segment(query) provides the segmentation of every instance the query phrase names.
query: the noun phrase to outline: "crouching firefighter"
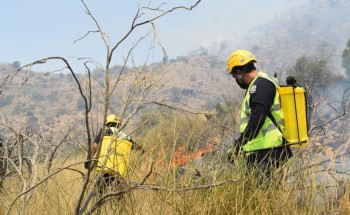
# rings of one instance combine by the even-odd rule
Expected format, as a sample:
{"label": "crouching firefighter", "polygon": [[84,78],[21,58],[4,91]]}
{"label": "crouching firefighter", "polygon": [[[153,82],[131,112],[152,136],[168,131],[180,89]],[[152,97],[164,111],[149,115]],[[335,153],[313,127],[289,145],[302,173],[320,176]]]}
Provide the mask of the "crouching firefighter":
{"label": "crouching firefighter", "polygon": [[290,149],[285,143],[283,135],[280,131],[283,131],[283,113],[280,104],[279,94],[277,89],[279,85],[277,79],[271,77],[265,73],[257,71],[254,64],[258,62],[253,54],[245,50],[235,50],[229,57],[227,63],[228,73],[232,75],[236,82],[242,89],[246,89],[245,96],[241,108],[240,131],[240,136],[235,142],[232,153],[242,151],[246,159],[248,167],[248,171],[253,170],[257,171],[261,181],[261,177],[270,177],[273,171],[287,161],[293,155]]}
{"label": "crouching firefighter", "polygon": [[[132,149],[138,150],[142,150],[142,153],[144,153],[143,147],[135,142],[131,137],[127,135],[123,132],[118,130],[120,126],[121,122],[120,118],[116,114],[112,114],[107,117],[105,126],[105,130],[103,138],[101,143],[102,129],[99,132],[95,139],[91,149],[93,156],[98,150],[100,146],[101,150],[97,159],[96,170],[99,177],[97,181],[97,185],[99,193],[101,194],[105,192],[107,188],[115,186],[118,187],[122,185],[125,179],[127,171],[127,166],[129,158],[130,153]],[[86,161],[84,166],[87,170],[89,168],[90,162]]]}

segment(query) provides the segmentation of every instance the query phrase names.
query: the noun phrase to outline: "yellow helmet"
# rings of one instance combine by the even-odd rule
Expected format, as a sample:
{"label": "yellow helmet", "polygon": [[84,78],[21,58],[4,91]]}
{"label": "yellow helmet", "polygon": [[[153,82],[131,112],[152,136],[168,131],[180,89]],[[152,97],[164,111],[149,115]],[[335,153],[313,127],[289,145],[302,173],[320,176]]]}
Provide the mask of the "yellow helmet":
{"label": "yellow helmet", "polygon": [[248,51],[244,50],[235,50],[237,51],[232,52],[228,59],[227,64],[228,73],[230,74],[232,73],[232,69],[233,67],[246,65],[248,63],[252,61],[256,63],[257,61],[253,54]]}
{"label": "yellow helmet", "polygon": [[114,114],[112,114],[108,116],[106,120],[106,125],[108,123],[112,123],[113,122],[117,123],[117,124],[121,122],[120,118],[116,115]]}

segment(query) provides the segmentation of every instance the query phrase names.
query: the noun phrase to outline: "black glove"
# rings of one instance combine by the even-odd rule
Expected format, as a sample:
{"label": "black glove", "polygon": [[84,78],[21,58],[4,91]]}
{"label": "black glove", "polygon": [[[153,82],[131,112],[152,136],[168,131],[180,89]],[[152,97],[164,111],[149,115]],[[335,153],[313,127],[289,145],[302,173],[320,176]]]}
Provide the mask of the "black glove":
{"label": "black glove", "polygon": [[234,154],[232,153],[232,149],[229,149],[227,152],[227,158],[229,163],[234,163]]}
{"label": "black glove", "polygon": [[84,167],[85,169],[89,169],[90,165],[90,160],[89,162],[88,160],[84,162]]}
{"label": "black glove", "polygon": [[246,142],[246,140],[244,144],[243,138],[242,134],[239,138],[234,141],[234,146],[238,151]]}
{"label": "black glove", "polygon": [[237,157],[241,149],[242,143],[242,138],[239,138],[235,140],[233,146],[227,151],[228,161],[229,163],[233,163],[235,158]]}
{"label": "black glove", "polygon": [[141,153],[142,156],[146,151],[144,148],[142,148]]}

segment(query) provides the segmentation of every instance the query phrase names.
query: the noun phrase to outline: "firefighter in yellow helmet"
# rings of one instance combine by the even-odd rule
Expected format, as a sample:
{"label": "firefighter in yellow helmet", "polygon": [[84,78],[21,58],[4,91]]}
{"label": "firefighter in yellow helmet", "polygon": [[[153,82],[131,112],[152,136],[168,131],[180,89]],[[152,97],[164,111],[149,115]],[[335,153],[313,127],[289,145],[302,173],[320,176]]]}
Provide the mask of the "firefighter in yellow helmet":
{"label": "firefighter in yellow helmet", "polygon": [[[263,175],[269,177],[275,168],[278,168],[293,155],[289,147],[285,145],[285,141],[280,130],[283,129],[283,115],[279,100],[279,94],[277,90],[278,80],[265,73],[257,71],[254,64],[258,62],[253,54],[245,50],[237,50],[232,52],[228,59],[227,64],[228,73],[232,75],[238,85],[243,89],[247,89],[241,108],[240,131],[240,137],[236,140],[233,148],[235,152],[242,151],[246,158],[248,167],[255,167],[259,171],[264,173]],[[233,155],[229,153],[229,156]]]}
{"label": "firefighter in yellow helmet", "polygon": [[[100,194],[104,192],[106,188],[114,184],[117,186],[119,186],[125,175],[128,158],[125,157],[125,153],[129,156],[130,149],[140,150],[144,153],[143,147],[135,142],[132,138],[119,129],[121,122],[120,118],[114,114],[110,114],[106,119],[104,136],[101,139],[102,133],[102,128],[99,132],[95,139],[91,149],[92,151],[92,155],[94,155],[101,144],[101,152],[99,156],[97,165],[96,169],[101,176],[97,182],[97,186]],[[107,153],[109,143],[112,144],[111,148],[115,149],[115,153]],[[122,144],[126,144],[126,148],[121,151],[119,151],[117,147]],[[89,162],[85,162],[84,167],[89,169]],[[116,136],[116,142],[111,141],[112,136]],[[105,159],[103,159],[107,156],[106,162]],[[131,146],[128,148],[127,146]]]}

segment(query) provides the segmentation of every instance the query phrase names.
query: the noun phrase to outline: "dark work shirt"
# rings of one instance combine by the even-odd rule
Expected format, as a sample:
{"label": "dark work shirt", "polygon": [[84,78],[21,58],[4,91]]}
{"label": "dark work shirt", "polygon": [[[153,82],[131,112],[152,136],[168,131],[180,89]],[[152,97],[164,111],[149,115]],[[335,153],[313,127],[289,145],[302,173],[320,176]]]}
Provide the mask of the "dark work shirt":
{"label": "dark work shirt", "polygon": [[274,102],[275,92],[276,94],[276,89],[275,84],[265,78],[258,77],[254,83],[255,87],[252,86],[250,92],[245,92],[251,94],[249,104],[251,111],[251,115],[246,128],[241,137],[242,143],[243,145],[248,141],[256,137],[264,123],[268,113],[270,109]]}
{"label": "dark work shirt", "polygon": [[[94,141],[96,144],[99,144],[101,140],[102,133],[102,129],[100,129],[100,130]],[[133,149],[135,144],[136,144],[134,140],[128,136],[127,135],[128,139],[127,137],[126,140],[130,141],[132,144],[132,149]],[[123,132],[118,133],[120,134],[121,133],[125,135]],[[122,138],[124,139],[126,138]]]}

